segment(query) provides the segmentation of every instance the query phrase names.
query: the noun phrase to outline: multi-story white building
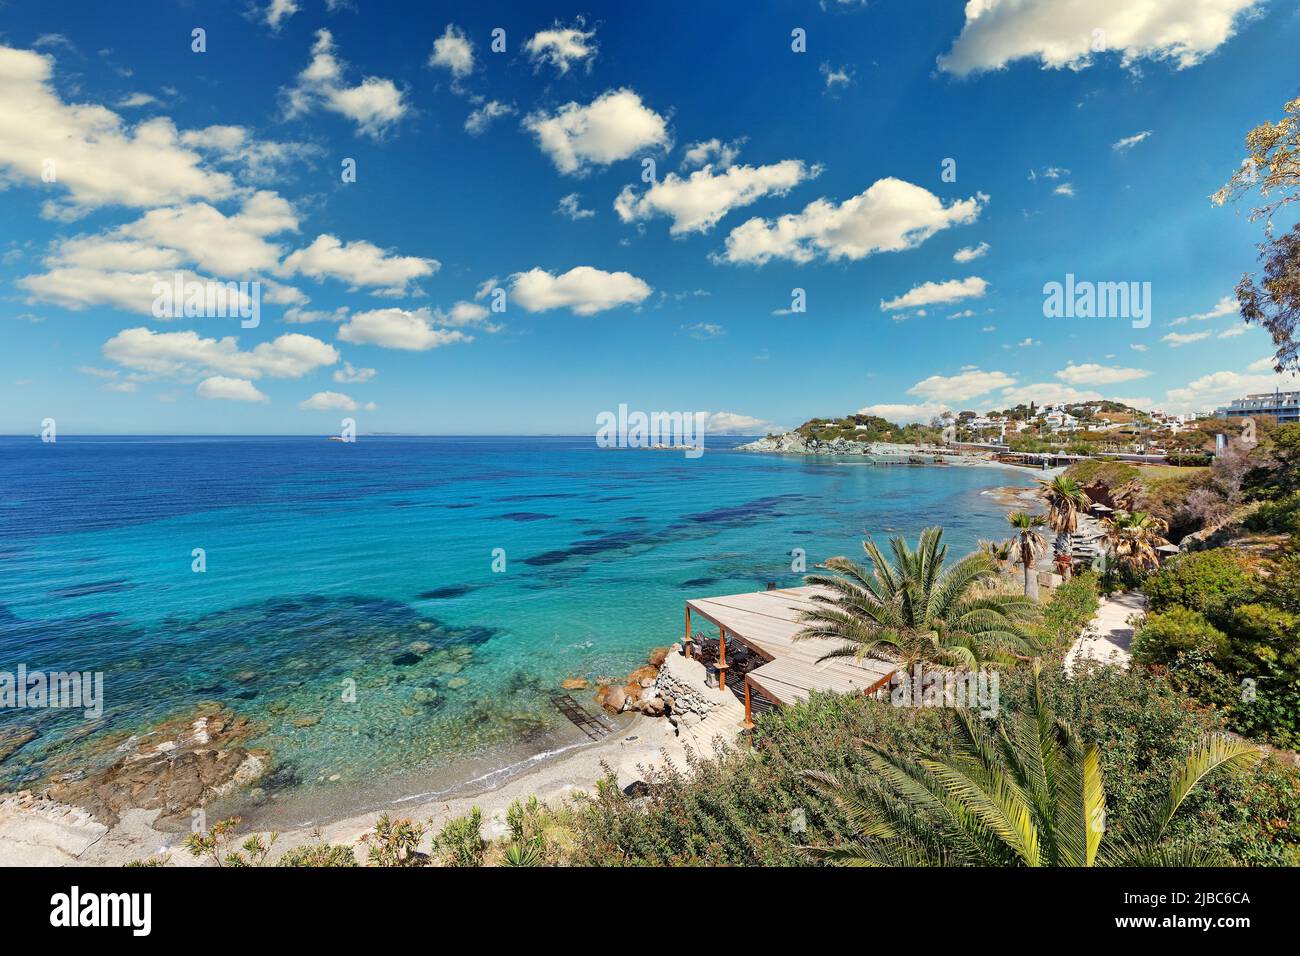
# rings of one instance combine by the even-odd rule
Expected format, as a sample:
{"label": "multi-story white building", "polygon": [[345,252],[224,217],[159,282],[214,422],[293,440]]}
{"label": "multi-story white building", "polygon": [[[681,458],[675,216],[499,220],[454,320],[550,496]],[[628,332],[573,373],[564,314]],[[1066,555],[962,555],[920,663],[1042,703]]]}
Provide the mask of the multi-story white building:
{"label": "multi-story white building", "polygon": [[1291,423],[1300,422],[1300,391],[1284,391],[1278,390],[1272,393],[1249,394],[1244,398],[1233,400],[1229,405],[1216,410],[1216,417],[1250,417],[1256,415],[1270,415],[1277,419],[1279,423]]}

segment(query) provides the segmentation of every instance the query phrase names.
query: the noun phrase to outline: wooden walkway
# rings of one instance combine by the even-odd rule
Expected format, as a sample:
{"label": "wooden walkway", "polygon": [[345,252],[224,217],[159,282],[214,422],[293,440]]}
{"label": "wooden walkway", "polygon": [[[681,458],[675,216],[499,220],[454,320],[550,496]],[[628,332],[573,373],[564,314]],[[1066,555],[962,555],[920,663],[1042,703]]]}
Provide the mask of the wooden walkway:
{"label": "wooden walkway", "polygon": [[744,675],[754,687],[784,707],[807,699],[813,690],[848,694],[872,692],[888,681],[896,668],[885,662],[867,659],[838,658],[818,663],[819,658],[841,645],[838,641],[827,639],[794,640],[794,635],[804,628],[798,614],[815,606],[809,598],[820,589],[814,587],[801,587],[689,600],[687,613],[723,628],[727,641],[739,640],[768,662]]}

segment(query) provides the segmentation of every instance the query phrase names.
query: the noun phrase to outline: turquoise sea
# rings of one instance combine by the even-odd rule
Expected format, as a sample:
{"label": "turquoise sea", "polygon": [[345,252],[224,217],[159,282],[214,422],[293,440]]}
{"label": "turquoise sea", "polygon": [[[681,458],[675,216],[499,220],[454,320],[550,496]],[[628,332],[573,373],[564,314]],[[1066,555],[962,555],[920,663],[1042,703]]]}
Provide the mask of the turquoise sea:
{"label": "turquoise sea", "polygon": [[[1005,536],[1004,508],[980,491],[996,486],[1033,484],[1028,474],[993,468],[878,466],[859,460],[773,456],[730,450],[745,439],[712,439],[698,460],[677,452],[601,450],[585,438],[361,437],[354,445],[315,438],[62,437],[52,445],[30,438],[0,438],[0,670],[102,671],[106,701],[102,718],[90,722],[78,711],[0,710],[0,728],[31,727],[38,735],[0,765],[0,789],[30,784],[91,754],[96,741],[147,727],[205,701],[222,701],[263,728],[254,743],[273,752],[273,771],[240,811],[286,825],[407,797],[492,781],[584,740],[547,698],[566,677],[624,676],[654,647],[680,638],[686,598],[802,583],[791,569],[792,549],[804,548],[809,566],[834,554],[860,555],[863,534],[913,536],[927,524],[943,524],[952,555],[966,553],[982,537]],[[196,548],[205,549],[206,571],[191,570]]]}

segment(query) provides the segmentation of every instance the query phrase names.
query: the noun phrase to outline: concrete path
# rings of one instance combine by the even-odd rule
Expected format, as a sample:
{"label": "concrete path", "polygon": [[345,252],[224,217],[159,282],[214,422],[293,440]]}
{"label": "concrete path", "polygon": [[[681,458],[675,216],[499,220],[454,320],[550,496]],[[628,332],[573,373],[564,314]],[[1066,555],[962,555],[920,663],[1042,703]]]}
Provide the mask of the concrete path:
{"label": "concrete path", "polygon": [[1072,672],[1077,660],[1088,660],[1128,668],[1131,659],[1130,646],[1134,632],[1132,621],[1145,612],[1147,602],[1144,594],[1131,590],[1109,598],[1103,598],[1097,613],[1067,654],[1064,662],[1067,672]]}

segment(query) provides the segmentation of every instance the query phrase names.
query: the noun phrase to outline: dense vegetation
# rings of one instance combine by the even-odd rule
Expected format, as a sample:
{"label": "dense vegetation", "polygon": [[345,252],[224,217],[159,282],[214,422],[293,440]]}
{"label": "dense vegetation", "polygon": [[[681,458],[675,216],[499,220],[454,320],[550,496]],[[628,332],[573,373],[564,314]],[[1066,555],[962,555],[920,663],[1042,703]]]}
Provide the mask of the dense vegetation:
{"label": "dense vegetation", "polygon": [[908,444],[935,444],[941,440],[941,429],[919,424],[897,425],[877,416],[857,414],[837,419],[812,419],[795,430],[806,439],[831,442],[841,439],[862,442],[886,442]]}

